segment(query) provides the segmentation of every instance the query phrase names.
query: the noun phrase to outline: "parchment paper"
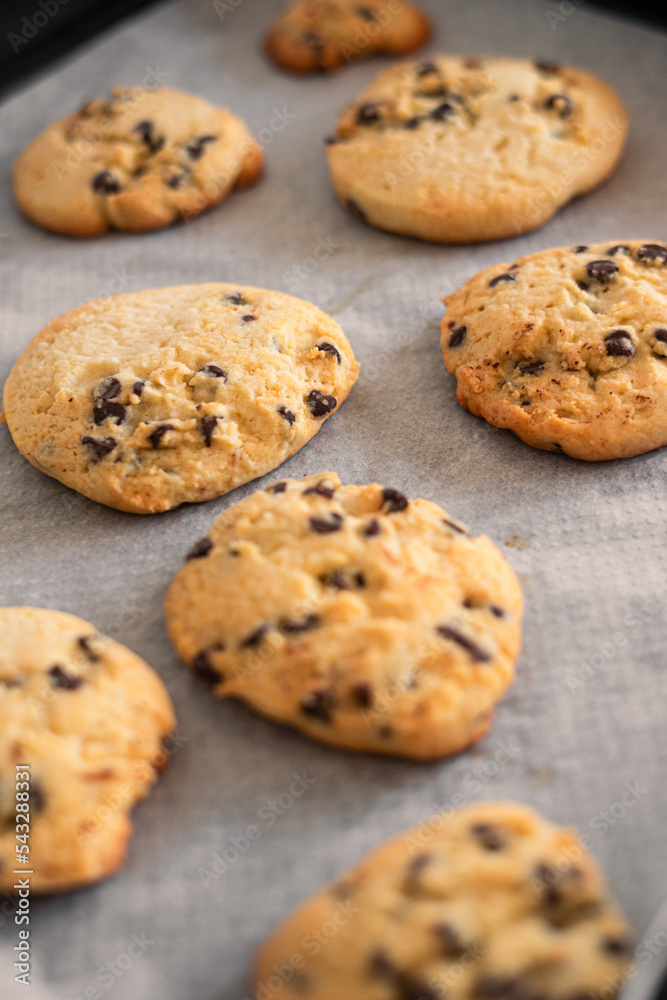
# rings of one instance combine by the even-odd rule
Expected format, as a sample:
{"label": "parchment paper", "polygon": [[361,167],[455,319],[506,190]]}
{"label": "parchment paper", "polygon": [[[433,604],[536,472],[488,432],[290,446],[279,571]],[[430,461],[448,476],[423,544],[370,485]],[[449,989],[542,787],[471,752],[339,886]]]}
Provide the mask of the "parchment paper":
{"label": "parchment paper", "polygon": [[[156,6],[57,62],[10,96],[0,109],[0,378],[31,339],[52,317],[99,295],[190,282],[229,280],[282,289],[313,301],[341,322],[362,364],[360,379],[349,400],[313,441],[281,469],[288,476],[335,469],[347,483],[377,481],[434,500],[499,545],[521,577],[527,600],[525,645],[516,680],[484,742],[456,759],[428,766],[336,752],[267,722],[234,702],[217,703],[179,663],[166,637],[162,597],[188,548],[221,513],[262,481],[215,501],[151,517],[129,516],[95,504],[34,470],[16,451],[5,427],[0,430],[0,603],[54,607],[83,616],[145,657],[166,680],[181,726],[169,766],[137,815],[128,863],[115,879],[86,891],[33,902],[31,992],[12,984],[12,948],[17,939],[9,905],[0,906],[0,996],[52,1000],[98,996],[107,1000],[240,1000],[249,992],[248,967],[255,946],[296,903],[377,843],[447,806],[458,791],[466,799],[518,798],[585,832],[640,934],[667,892],[666,835],[665,617],[667,604],[665,452],[612,463],[586,464],[533,449],[460,409],[438,348],[439,298],[483,267],[549,246],[667,236],[666,37],[578,4],[522,0],[424,1],[438,27],[432,50],[499,53],[568,62],[599,74],[618,89],[633,120],[628,146],[617,173],[598,191],[571,205],[540,231],[506,243],[445,248],[368,229],[340,210],[329,188],[322,142],[342,108],[387,62],[361,63],[332,77],[292,78],[272,69],[257,47],[279,0],[183,0]],[[150,235],[75,241],[34,229],[13,207],[9,178],[13,159],[38,130],[109,86],[155,80],[201,94],[240,113],[264,143],[269,168],[263,182],[188,226]],[[245,847],[249,824],[261,832]]]}

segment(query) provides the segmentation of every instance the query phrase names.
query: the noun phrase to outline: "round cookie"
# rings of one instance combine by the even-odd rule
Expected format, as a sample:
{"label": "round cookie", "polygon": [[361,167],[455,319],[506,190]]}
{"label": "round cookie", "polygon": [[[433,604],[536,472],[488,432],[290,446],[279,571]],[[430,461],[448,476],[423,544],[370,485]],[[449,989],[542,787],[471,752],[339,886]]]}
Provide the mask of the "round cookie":
{"label": "round cookie", "polygon": [[589,74],[572,68],[547,66],[523,60],[437,56],[425,62],[400,65],[381,74],[345,112],[327,149],[332,182],[339,200],[355,215],[371,225],[397,233],[443,243],[465,243],[504,238],[537,228],[574,197],[598,185],[614,168],[623,146],[627,128],[626,114],[613,91]]}
{"label": "round cookie", "polygon": [[291,72],[306,74],[321,71],[331,71],[351,62],[381,54],[402,56],[413,52],[426,42],[431,32],[428,20],[418,9],[403,0],[349,0],[295,0],[279,15],[266,41],[266,49],[271,58],[282,68]]}
{"label": "round cookie", "polygon": [[232,190],[252,185],[262,172],[263,154],[243,122],[230,112],[214,106],[202,98],[166,88],[129,87],[112,89],[109,99],[92,99],[77,112],[53,123],[26,148],[14,167],[14,190],[19,207],[34,223],[56,232],[79,237],[99,236],[111,229],[136,232],[161,229],[177,221],[191,218],[222,201]]}
{"label": "round cookie", "polygon": [[294,727],[310,737],[346,749],[429,759],[455,753],[481,737],[490,724],[495,705],[511,682],[520,646],[521,594],[517,578],[494,545],[485,536],[473,539],[437,505],[425,500],[408,501],[400,492],[377,485],[342,487],[336,474],[322,473],[299,480],[283,480],[257,492],[227,510],[191,552],[167,594],[166,611],[169,633],[185,663],[212,685],[220,697],[238,697],[263,714]]}
{"label": "round cookie", "polygon": [[360,369],[340,326],[314,306],[285,294],[237,285],[211,283],[129,293],[88,303],[53,320],[35,337],[16,363],[5,384],[2,415],[20,452],[36,467],[92,499],[124,511],[144,514],[165,511],[182,503],[209,500],[273,469],[305,445],[348,394]]}
{"label": "round cookie", "polygon": [[[0,891],[11,891],[16,881],[15,869],[31,869],[30,890],[47,892],[71,889],[108,877],[122,864],[132,829],[130,814],[135,804],[145,796],[168,757],[161,741],[176,727],[170,698],[157,674],[135,654],[112,639],[99,634],[91,624],[69,614],[44,609],[0,607],[0,629],[3,639],[0,648]],[[27,855],[29,863],[21,864],[18,855]],[[29,852],[16,849],[27,841]],[[29,790],[24,782],[29,774]]]}
{"label": "round cookie", "polygon": [[256,963],[256,996],[262,1000],[280,985],[281,997],[326,1000],[565,1000],[602,997],[613,1000],[628,971],[633,948],[627,921],[609,896],[601,871],[573,830],[555,826],[524,805],[506,802],[472,804],[457,811],[448,809],[374,850],[290,915],[262,947]]}
{"label": "round cookie", "polygon": [[459,404],[498,427],[509,428],[529,445],[590,461],[630,457],[667,445],[667,245],[627,241],[544,250],[511,264],[498,264],[476,275],[446,299],[447,313],[441,324],[441,343],[447,370],[457,378]]}

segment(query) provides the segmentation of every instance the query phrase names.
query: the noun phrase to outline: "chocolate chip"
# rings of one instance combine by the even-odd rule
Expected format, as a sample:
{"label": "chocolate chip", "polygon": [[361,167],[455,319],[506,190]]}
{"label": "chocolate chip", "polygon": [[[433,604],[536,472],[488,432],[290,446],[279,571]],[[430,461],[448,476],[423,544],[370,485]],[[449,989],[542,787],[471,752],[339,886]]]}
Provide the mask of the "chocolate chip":
{"label": "chocolate chip", "polygon": [[167,185],[172,189],[176,190],[180,188],[184,183],[190,179],[192,171],[187,167],[184,166],[179,168],[168,177],[166,181]]}
{"label": "chocolate chip", "polygon": [[205,135],[196,139],[196,140],[185,147],[188,155],[192,160],[198,160],[203,154],[205,150],[204,148],[206,144],[217,140],[217,136],[211,135]]}
{"label": "chocolate chip", "polygon": [[489,281],[488,287],[492,288],[502,282],[512,282],[516,280],[516,275],[512,273],[507,272],[498,275]]}
{"label": "chocolate chip", "polygon": [[99,440],[87,435],[82,438],[82,443],[90,447],[97,461],[99,461],[111,452],[117,446],[117,441],[112,437],[106,437]]}
{"label": "chocolate chip", "polygon": [[272,484],[266,488],[266,491],[271,493],[278,494],[285,492],[287,488],[287,482],[281,481],[276,483]]}
{"label": "chocolate chip", "polygon": [[192,670],[203,681],[211,685],[218,684],[224,677],[214,669],[208,650],[201,650],[194,658],[192,662]]}
{"label": "chocolate chip", "polygon": [[277,412],[286,420],[288,424],[293,425],[296,421],[296,416],[292,410],[283,405],[277,407]]}
{"label": "chocolate chip", "polygon": [[257,320],[257,316],[250,314],[246,314],[241,317],[243,321],[247,323],[253,321]]}
{"label": "chocolate chip", "polygon": [[146,144],[150,152],[154,154],[160,151],[163,147],[165,143],[165,136],[156,136],[154,132],[154,126],[152,122],[148,120],[144,120],[136,125],[132,130],[138,134],[142,142]]}
{"label": "chocolate chip", "polygon": [[626,254],[631,253],[628,245],[618,244],[609,248],[606,252],[609,256],[614,256],[618,253],[623,252],[621,253]]}
{"label": "chocolate chip", "polygon": [[318,350],[330,354],[336,358],[338,364],[341,364],[342,359],[340,354],[336,347],[332,344],[328,342],[323,342],[318,345]]}
{"label": "chocolate chip", "polygon": [[497,852],[501,850],[506,846],[507,840],[503,832],[493,825],[489,823],[480,822],[475,824],[471,827],[471,831],[485,849],[492,852]]}
{"label": "chocolate chip", "polygon": [[462,534],[467,537],[470,537],[468,531],[460,525],[444,517],[442,520],[444,524],[456,532]]}
{"label": "chocolate chip", "polygon": [[557,74],[560,70],[560,66],[555,64],[550,63],[541,61],[535,61],[535,67],[541,72],[548,75],[553,75]]}
{"label": "chocolate chip", "polygon": [[608,334],[605,338],[606,352],[608,356],[625,357],[633,357],[635,353],[635,348],[631,336],[628,332],[621,329],[617,329]]}
{"label": "chocolate chip", "polygon": [[662,343],[667,344],[667,329],[660,328],[653,331],[653,335],[657,341]]}
{"label": "chocolate chip", "polygon": [[647,263],[652,263],[657,262],[663,265],[667,260],[667,247],[657,244],[644,244],[637,250],[637,257],[640,262]]}
{"label": "chocolate chip", "polygon": [[519,978],[508,976],[487,976],[480,979],[477,985],[477,993],[484,1000],[521,1000],[525,995],[525,991]]}
{"label": "chocolate chip", "polygon": [[122,404],[104,399],[101,402],[96,404],[93,409],[93,415],[94,423],[98,426],[108,419],[115,419],[117,425],[119,425],[126,419],[127,413],[126,409]]}
{"label": "chocolate chip", "polygon": [[352,216],[362,222],[367,223],[367,216],[363,210],[355,200],[351,199],[346,199],[346,205],[347,209]]}
{"label": "chocolate chip", "polygon": [[371,684],[364,682],[358,682],[351,687],[350,692],[356,703],[362,708],[371,708],[374,698],[374,692]]}
{"label": "chocolate chip", "polygon": [[499,606],[495,605],[488,605],[488,610],[496,617],[503,619],[507,614],[506,610]]}
{"label": "chocolate chip", "polygon": [[476,662],[490,662],[492,658],[489,653],[472,640],[455,629],[447,626],[440,626],[435,629],[439,635],[461,646],[470,656]]}
{"label": "chocolate chip", "polygon": [[423,62],[417,66],[415,70],[416,74],[419,78],[434,74],[439,74],[439,67],[433,62]]}
{"label": "chocolate chip", "polygon": [[174,429],[172,424],[161,424],[148,437],[152,448],[156,449],[158,448],[163,437],[167,432]]}
{"label": "chocolate chip", "polygon": [[576,254],[581,254],[579,253],[587,252],[589,248],[588,247],[587,245],[580,245],[573,248],[572,252]]}
{"label": "chocolate chip", "polygon": [[597,260],[588,263],[586,266],[589,276],[601,282],[607,282],[614,278],[618,272],[618,268],[616,264],[611,261],[603,260]]}
{"label": "chocolate chip", "polygon": [[516,102],[520,100],[520,95],[516,94],[512,94],[508,96],[508,101],[512,102]]}
{"label": "chocolate chip", "polygon": [[337,136],[329,135],[323,140],[325,145],[327,146],[336,144],[339,140]]}
{"label": "chocolate chip", "polygon": [[391,488],[383,488],[382,495],[383,507],[387,513],[401,512],[407,508],[409,503],[408,499],[398,490]]}
{"label": "chocolate chip", "polygon": [[454,113],[454,107],[449,102],[445,101],[430,112],[429,116],[432,120],[439,121],[444,121]]}
{"label": "chocolate chip", "polygon": [[207,556],[213,547],[213,541],[208,537],[204,537],[197,541],[186,556],[186,561],[203,558]]}
{"label": "chocolate chip", "polygon": [[634,949],[632,943],[629,939],[617,936],[608,936],[602,939],[602,950],[608,954],[615,956],[628,956],[632,955]]}
{"label": "chocolate chip", "polygon": [[442,993],[421,980],[407,976],[401,978],[397,1000],[442,1000]]}
{"label": "chocolate chip", "polygon": [[223,297],[223,301],[227,301],[234,305],[240,305],[247,304],[247,301],[244,297],[239,291],[235,293],[229,294]]}
{"label": "chocolate chip", "polygon": [[357,115],[357,124],[362,125],[368,125],[380,120],[381,114],[380,105],[376,102],[365,102],[358,108]]}
{"label": "chocolate chip", "polygon": [[264,624],[259,626],[250,633],[240,644],[240,648],[247,649],[257,648],[263,641],[269,630],[269,626]]}
{"label": "chocolate chip", "polygon": [[215,415],[210,415],[203,418],[201,422],[201,429],[205,442],[205,447],[210,447],[212,443],[212,437],[217,425],[218,421],[222,419],[222,417]]}
{"label": "chocolate chip", "polygon": [[120,394],[122,388],[120,380],[114,376],[109,376],[98,385],[95,390],[95,395],[98,399],[107,400],[112,400]]}
{"label": "chocolate chip", "polygon": [[309,519],[309,525],[311,530],[319,534],[327,534],[336,532],[342,529],[343,523],[343,517],[339,514],[335,512],[330,512],[321,516],[314,516]]}
{"label": "chocolate chip", "polygon": [[460,346],[466,338],[467,328],[464,324],[453,329],[449,339],[448,346],[452,348]]}
{"label": "chocolate chip", "polygon": [[438,940],[441,945],[443,954],[448,957],[460,957],[465,953],[466,949],[459,934],[451,924],[443,922],[435,925],[433,929]]}
{"label": "chocolate chip", "polygon": [[416,130],[420,125],[422,121],[422,118],[418,116],[413,116],[405,121],[404,128],[408,130]]}
{"label": "chocolate chip", "polygon": [[217,365],[210,363],[206,363],[198,372],[208,377],[217,378],[222,378],[227,383],[227,373]]}
{"label": "chocolate chip", "polygon": [[342,572],[339,570],[334,570],[330,572],[323,574],[319,577],[321,583],[326,586],[330,586],[338,590],[345,590],[350,589],[349,584]]}
{"label": "chocolate chip", "polygon": [[518,366],[520,372],[525,375],[536,375],[544,369],[544,363],[539,361],[529,362],[520,363]]}
{"label": "chocolate chip", "polygon": [[371,954],[368,964],[368,968],[371,975],[377,978],[387,981],[394,981],[398,975],[398,970],[387,954],[383,949],[378,949]]}
{"label": "chocolate chip", "polygon": [[334,495],[335,489],[332,485],[327,485],[324,481],[320,481],[315,485],[303,491],[303,495],[318,495],[328,499],[332,499]]}
{"label": "chocolate chip", "polygon": [[378,19],[374,11],[367,7],[356,7],[355,9],[357,14],[362,18],[372,23],[377,23]]}
{"label": "chocolate chip", "polygon": [[326,722],[330,722],[332,710],[335,706],[335,699],[332,691],[328,688],[322,688],[309,693],[300,703],[300,708],[303,713],[311,717]]}
{"label": "chocolate chip", "polygon": [[83,685],[84,681],[81,677],[68,674],[61,665],[54,665],[49,669],[49,674],[52,679],[52,683],[54,687],[64,690],[74,691]]}
{"label": "chocolate chip", "polygon": [[557,111],[560,117],[564,118],[570,116],[575,108],[572,101],[567,95],[561,94],[553,94],[546,99],[545,106],[548,109]]}
{"label": "chocolate chip", "polygon": [[362,531],[362,536],[366,538],[374,537],[380,534],[381,530],[380,522],[376,519],[371,519],[364,527]]}
{"label": "chocolate chip", "polygon": [[584,292],[587,292],[589,289],[589,284],[585,282],[578,280],[576,282],[578,288]]}
{"label": "chocolate chip", "polygon": [[321,619],[319,615],[312,613],[299,620],[286,619],[281,622],[281,626],[282,631],[289,635],[293,635],[300,634],[311,631],[318,627],[321,623]]}
{"label": "chocolate chip", "polygon": [[307,395],[307,402],[314,417],[321,417],[333,411],[337,405],[337,399],[332,395],[324,394],[318,390],[314,389]]}
{"label": "chocolate chip", "polygon": [[31,811],[33,811],[37,814],[43,812],[46,804],[47,798],[42,785],[38,780],[31,779],[29,794],[29,802]]}
{"label": "chocolate chip", "polygon": [[91,643],[98,639],[97,634],[92,636],[84,636],[77,639],[77,644],[91,662],[97,662],[100,660],[100,656],[92,646]]}
{"label": "chocolate chip", "polygon": [[141,397],[145,384],[145,380],[138,380],[133,384],[132,391],[136,396]]}
{"label": "chocolate chip", "polygon": [[94,177],[91,184],[92,188],[95,193],[109,194],[113,194],[117,193],[122,189],[119,181],[108,169],[97,173]]}

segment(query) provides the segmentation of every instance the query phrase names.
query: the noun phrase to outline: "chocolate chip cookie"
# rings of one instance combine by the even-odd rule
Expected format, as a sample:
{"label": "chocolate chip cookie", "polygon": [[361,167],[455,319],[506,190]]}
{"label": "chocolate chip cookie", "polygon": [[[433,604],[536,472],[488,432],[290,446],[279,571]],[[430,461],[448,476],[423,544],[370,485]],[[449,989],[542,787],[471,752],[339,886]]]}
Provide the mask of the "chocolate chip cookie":
{"label": "chocolate chip cookie", "polygon": [[[143,660],[81,619],[55,610],[0,607],[0,890],[10,891],[16,882],[15,869],[31,869],[30,886],[33,891],[48,892],[76,888],[109,876],[122,864],[132,829],[130,814],[135,804],[145,796],[168,757],[162,741],[174,729],[175,721],[170,699],[159,677]],[[30,859],[22,865],[18,855]]]}
{"label": "chocolate chip cookie", "polygon": [[498,801],[445,810],[375,850],[302,905],[279,926],[260,951],[255,968],[256,996],[264,999],[279,989],[285,1000],[307,997],[311,1000],[562,1000],[603,997],[612,1000],[623,984],[634,948],[626,919],[611,899],[597,864],[574,830],[555,826],[524,805]]}
{"label": "chocolate chip cookie", "polygon": [[165,511],[182,503],[209,500],[276,468],[312,438],[350,392],[360,369],[341,327],[313,305],[281,293],[237,285],[211,283],[129,293],[90,302],[52,321],[31,343],[14,366],[5,385],[2,415],[20,452],[36,467],[94,500],[124,511],[144,514]]}
{"label": "chocolate chip cookie", "polygon": [[71,236],[88,237],[101,235],[112,229],[134,232],[160,229],[195,216],[223,200],[231,191],[253,184],[261,174],[263,162],[261,150],[242,121],[227,110],[218,108],[201,98],[162,87],[152,90],[130,87],[113,89],[109,97],[90,100],[77,112],[52,124],[27,147],[16,163],[14,173],[15,196],[20,208],[31,220],[44,228]]}
{"label": "chocolate chip cookie", "polygon": [[343,748],[426,759],[454,753],[481,737],[491,722],[493,708],[512,680],[520,645],[521,593],[516,577],[494,545],[485,537],[472,538],[464,527],[429,500],[409,500],[398,490],[377,485],[342,487],[336,474],[322,473],[298,481],[282,479],[228,509],[192,550],[167,595],[166,610],[169,632],[183,660],[222,697],[237,697],[269,717],[288,724],[315,739]]}
{"label": "chocolate chip cookie", "polygon": [[402,56],[413,52],[426,42],[431,32],[429,21],[417,8],[403,0],[296,0],[283,11],[274,24],[266,41],[266,50],[273,60],[282,68],[294,73],[309,73],[335,70],[347,63],[381,54]]}
{"label": "chocolate chip cookie", "polygon": [[590,461],[634,456],[667,445],[667,244],[636,241],[582,245],[541,251],[511,264],[499,264],[476,275],[444,300],[448,310],[442,322],[442,348],[447,370],[456,376],[459,404],[498,427],[509,428],[529,445]]}
{"label": "chocolate chip cookie", "polygon": [[397,233],[443,243],[467,243],[508,237],[537,228],[574,197],[594,188],[612,171],[620,155],[627,130],[627,117],[616,95],[603,83],[583,71],[513,59],[436,56],[426,61],[400,65],[381,74],[345,112],[328,147],[329,166],[336,195],[352,214],[372,225]]}

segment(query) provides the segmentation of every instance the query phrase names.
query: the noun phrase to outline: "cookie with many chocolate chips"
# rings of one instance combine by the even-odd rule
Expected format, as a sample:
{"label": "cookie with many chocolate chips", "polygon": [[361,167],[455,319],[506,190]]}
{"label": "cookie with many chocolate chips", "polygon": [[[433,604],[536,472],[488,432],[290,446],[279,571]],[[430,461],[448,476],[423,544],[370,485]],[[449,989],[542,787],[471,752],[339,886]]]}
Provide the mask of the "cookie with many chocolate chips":
{"label": "cookie with many chocolate chips", "polygon": [[413,52],[427,41],[431,30],[428,20],[415,6],[402,0],[296,0],[281,13],[274,24],[266,41],[266,51],[282,69],[301,74],[331,71],[351,62],[381,54],[402,56]]}
{"label": "cookie with many chocolate chips", "polygon": [[263,166],[263,154],[243,122],[229,111],[214,106],[202,98],[161,87],[150,91],[142,87],[113,89],[109,97],[90,100],[79,111],[53,123],[26,148],[14,167],[14,190],[19,207],[34,222],[47,229],[72,236],[85,237],[98,236],[112,229],[135,232],[160,229],[177,221],[190,219],[223,200],[232,190],[243,188],[257,181]]}
{"label": "cookie with many chocolate chips", "polygon": [[499,264],[477,274],[444,300],[448,311],[441,325],[441,343],[447,370],[456,376],[458,402],[496,427],[508,428],[532,446],[591,461],[635,456],[667,445],[667,244],[627,241],[544,250],[509,265]]}
{"label": "cookie with many chocolate chips", "polygon": [[169,754],[163,742],[176,726],[170,698],[157,674],[135,654],[79,618],[57,611],[11,606],[0,611],[0,891],[11,891],[16,883],[15,868],[31,869],[30,888],[40,893],[73,889],[110,876],[123,862],[132,828],[130,814],[135,804],[146,795]]}
{"label": "cookie with many chocolate chips", "polygon": [[213,283],[131,293],[90,302],[52,321],[29,345],[15,365],[5,384],[2,415],[20,452],[36,467],[94,500],[130,513],[163,512],[180,504],[211,499],[276,468],[311,439],[350,392],[360,370],[349,343],[339,325],[313,305],[285,294],[250,287]]}
{"label": "cookie with many chocolate chips", "polygon": [[326,152],[336,195],[352,214],[371,225],[397,233],[443,243],[464,243],[504,238],[537,228],[574,197],[594,188],[612,171],[620,155],[627,130],[626,115],[616,95],[603,83],[581,70],[548,66],[523,60],[437,56],[423,62],[400,65],[381,74],[344,113]]}
{"label": "cookie with many chocolate chips", "polygon": [[[628,924],[609,894],[602,873],[574,830],[555,826],[524,805],[507,802],[485,802],[437,815],[381,846],[304,903],[276,929],[259,952],[255,967],[256,997],[269,996],[278,981],[284,1000],[567,1000],[581,998],[613,1000],[623,984],[634,948]],[[275,972],[290,969],[289,979]]]}
{"label": "cookie with many chocolate chips", "polygon": [[166,610],[169,632],[183,660],[222,697],[237,697],[265,715],[292,726],[315,739],[346,749],[428,759],[455,753],[481,737],[490,725],[493,709],[512,680],[519,650],[522,601],[518,580],[495,546],[486,537],[471,538],[465,528],[432,502],[408,499],[398,490],[377,485],[342,487],[336,474],[322,473],[298,481],[282,479],[227,510],[192,551],[168,592]]}

